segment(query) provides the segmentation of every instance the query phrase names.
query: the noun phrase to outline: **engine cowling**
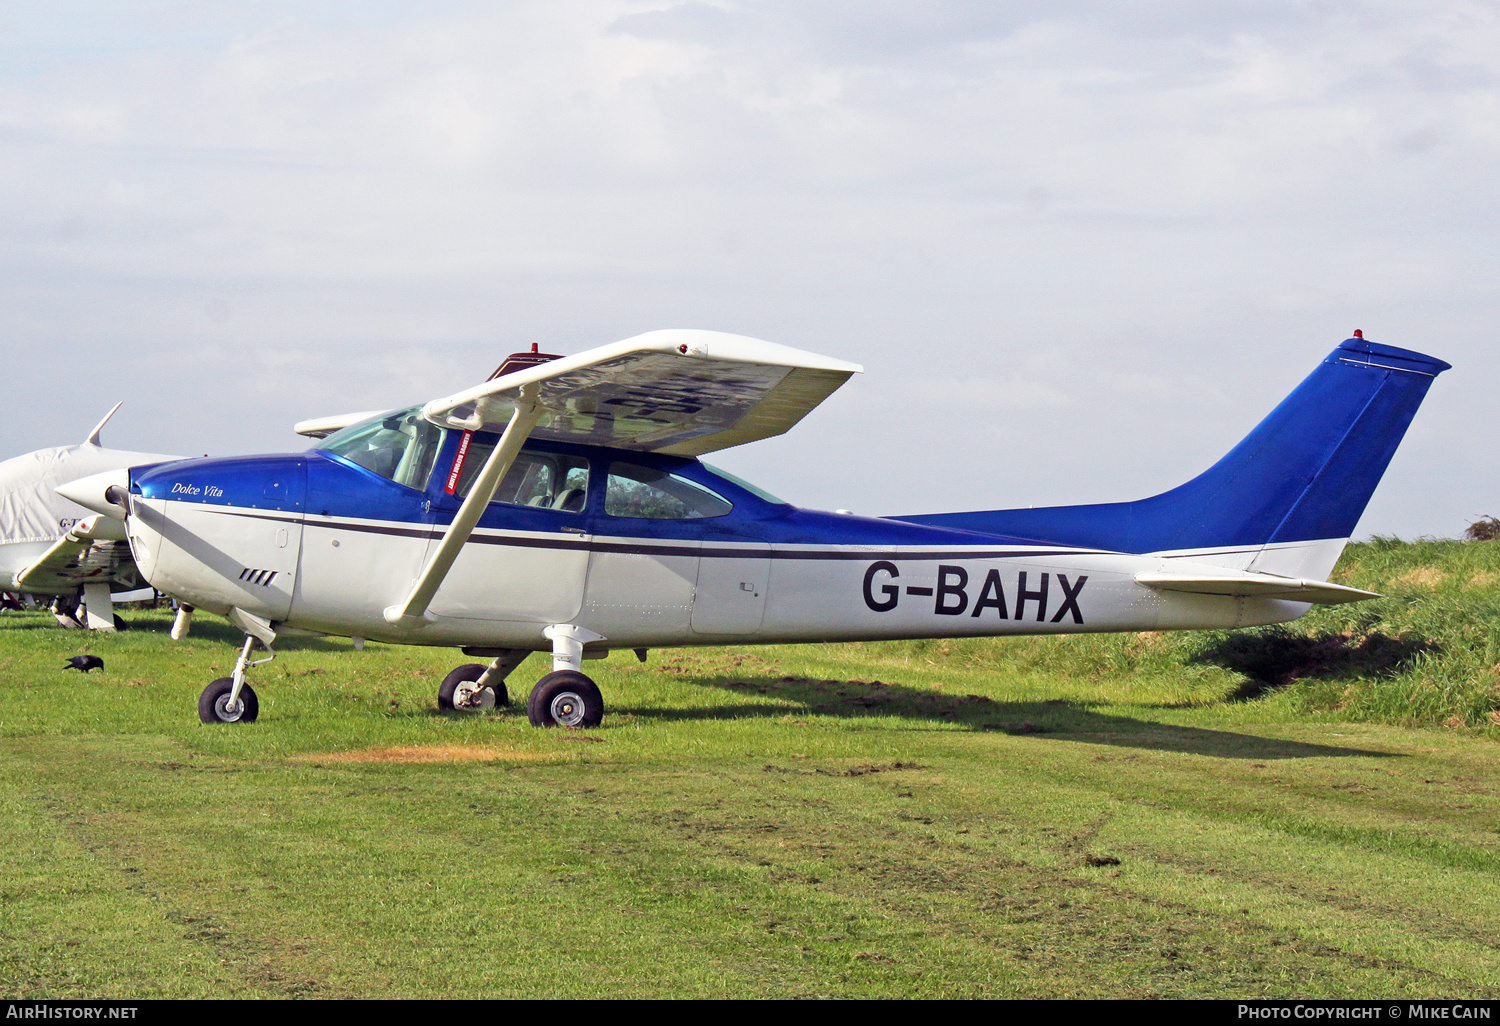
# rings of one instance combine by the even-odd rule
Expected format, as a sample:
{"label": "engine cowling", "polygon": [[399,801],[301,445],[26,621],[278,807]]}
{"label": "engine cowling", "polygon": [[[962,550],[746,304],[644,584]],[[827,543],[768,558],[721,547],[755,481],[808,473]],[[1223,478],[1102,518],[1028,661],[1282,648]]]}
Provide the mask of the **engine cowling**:
{"label": "engine cowling", "polygon": [[283,620],[288,615],[295,589],[306,489],[306,458],[298,455],[186,460],[131,472],[128,529],[132,552],[143,575],[158,589],[220,614],[234,606],[266,619]]}

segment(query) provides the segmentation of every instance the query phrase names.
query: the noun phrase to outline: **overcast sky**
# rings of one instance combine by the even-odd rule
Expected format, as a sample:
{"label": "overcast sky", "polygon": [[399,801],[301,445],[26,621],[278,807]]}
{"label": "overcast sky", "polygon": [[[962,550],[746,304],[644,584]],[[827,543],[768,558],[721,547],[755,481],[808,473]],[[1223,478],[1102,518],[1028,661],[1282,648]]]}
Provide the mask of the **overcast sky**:
{"label": "overcast sky", "polygon": [[739,332],[862,363],[867,369],[790,434],[709,458],[802,505],[892,513],[1131,499],[1175,486],[1219,458],[1350,332],[1449,359],[1357,533],[1454,536],[1478,514],[1500,514],[1494,327],[1500,290],[1500,3],[907,0],[519,0],[507,3],[9,1],[0,7],[0,338],[8,387],[0,456],[80,439],[111,403],[127,400],[103,437],[112,446],[212,455],[304,448],[289,427],[301,418],[426,401],[482,381],[506,353],[530,345],[565,354],[663,326]]}

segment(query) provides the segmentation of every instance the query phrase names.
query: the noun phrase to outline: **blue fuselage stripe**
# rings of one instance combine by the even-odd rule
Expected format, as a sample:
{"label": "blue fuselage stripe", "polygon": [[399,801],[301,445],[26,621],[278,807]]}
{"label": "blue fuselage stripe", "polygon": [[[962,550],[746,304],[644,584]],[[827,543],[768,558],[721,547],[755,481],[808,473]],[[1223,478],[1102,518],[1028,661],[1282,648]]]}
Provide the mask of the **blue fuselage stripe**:
{"label": "blue fuselage stripe", "polygon": [[[698,556],[706,558],[761,558],[803,560],[877,560],[881,559],[930,560],[1036,557],[1065,555],[1098,554],[1099,550],[1072,548],[997,548],[982,546],[939,550],[917,551],[906,549],[833,548],[792,550],[771,548],[739,548],[692,542],[681,545],[668,545],[589,538],[544,538],[476,533],[469,538],[469,544],[478,544],[661,556]],[[354,523],[332,520],[310,519],[304,522],[307,527],[411,538],[434,539],[442,535],[446,525],[415,527],[393,524]],[[211,509],[215,514],[283,522],[299,518],[226,509]]]}

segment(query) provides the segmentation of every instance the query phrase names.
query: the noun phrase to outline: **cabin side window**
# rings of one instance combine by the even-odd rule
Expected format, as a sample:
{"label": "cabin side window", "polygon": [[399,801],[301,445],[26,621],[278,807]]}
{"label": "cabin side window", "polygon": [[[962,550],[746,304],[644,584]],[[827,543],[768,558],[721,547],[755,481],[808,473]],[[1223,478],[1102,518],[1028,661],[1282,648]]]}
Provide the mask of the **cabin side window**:
{"label": "cabin side window", "polygon": [[335,454],[395,483],[418,490],[425,490],[445,432],[422,417],[419,406],[379,416],[336,432],[314,448]]}
{"label": "cabin side window", "polygon": [[663,470],[616,461],[610,465],[605,498],[605,512],[610,516],[641,519],[682,520],[724,516],[732,510],[733,504],[708,488]]}
{"label": "cabin side window", "polygon": [[[585,509],[589,477],[589,462],[581,457],[522,449],[496,491],[492,502],[577,513]],[[453,493],[462,499],[466,496],[494,447],[493,443],[471,442],[467,452],[463,452]]]}

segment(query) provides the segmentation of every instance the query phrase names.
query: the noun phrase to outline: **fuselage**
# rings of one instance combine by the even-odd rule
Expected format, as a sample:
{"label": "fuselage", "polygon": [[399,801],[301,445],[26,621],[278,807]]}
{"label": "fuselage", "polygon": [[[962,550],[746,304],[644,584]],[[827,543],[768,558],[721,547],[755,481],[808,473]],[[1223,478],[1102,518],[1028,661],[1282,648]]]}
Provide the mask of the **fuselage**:
{"label": "fuselage", "polygon": [[643,648],[699,644],[804,642],[1251,626],[1295,619],[1309,607],[1303,602],[1158,591],[1136,583],[1136,573],[1193,567],[1183,558],[1115,552],[800,508],[773,499],[691,458],[536,440],[528,444],[431,603],[429,624],[412,630],[394,627],[381,613],[407,593],[462,502],[464,476],[493,437],[423,426],[393,445],[377,426],[366,429],[367,444],[353,427],[304,454],[177,461],[132,473],[129,535],[136,564],[152,585],[217,613],[237,608],[286,627],[407,644],[545,650],[547,625],[578,623],[608,639],[597,647]]}

